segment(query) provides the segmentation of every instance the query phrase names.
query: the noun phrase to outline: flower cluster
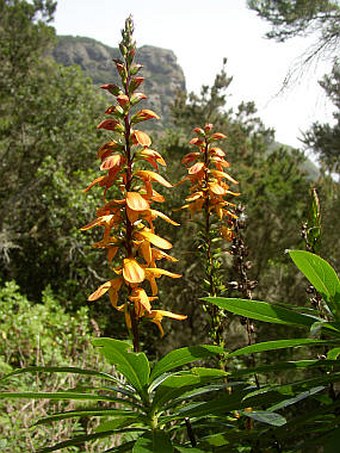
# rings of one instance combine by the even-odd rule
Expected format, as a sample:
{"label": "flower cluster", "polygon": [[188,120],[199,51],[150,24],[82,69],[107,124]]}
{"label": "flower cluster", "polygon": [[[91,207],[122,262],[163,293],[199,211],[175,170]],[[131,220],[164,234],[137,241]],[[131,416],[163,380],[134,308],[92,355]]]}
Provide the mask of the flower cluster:
{"label": "flower cluster", "polygon": [[[182,159],[182,163],[188,167],[188,173],[181,182],[190,181],[190,194],[186,199],[187,204],[181,207],[189,209],[190,214],[201,213],[203,217],[203,228],[199,233],[198,238],[200,242],[199,249],[205,274],[202,285],[206,295],[214,297],[223,295],[226,288],[224,283],[223,268],[223,261],[221,255],[221,248],[217,246],[217,236],[230,242],[234,236],[233,229],[234,222],[237,217],[234,212],[235,205],[226,198],[240,194],[230,191],[230,184],[238,184],[225,170],[230,166],[225,157],[225,152],[215,143],[227,137],[219,132],[213,132],[213,124],[207,124],[202,128],[194,128],[196,135],[189,143],[199,149],[189,153]],[[217,307],[208,305],[203,307],[210,314],[210,336],[215,344],[223,346],[223,333],[225,314]]]}
{"label": "flower cluster", "polygon": [[198,212],[205,211],[206,217],[206,221],[208,221],[212,213],[215,213],[220,222],[220,233],[226,240],[230,242],[233,236],[232,225],[236,216],[233,211],[236,206],[225,198],[240,195],[230,190],[230,183],[237,184],[237,182],[224,170],[230,166],[229,162],[225,159],[226,153],[219,147],[215,143],[227,137],[219,132],[213,132],[213,124],[206,124],[203,129],[198,127],[193,130],[198,135],[190,141],[190,144],[198,148],[198,151],[188,153],[182,160],[182,163],[188,167],[188,174],[183,181],[189,180],[191,185],[190,188],[190,195],[186,198],[187,204],[181,208],[188,208],[192,214]]}
{"label": "flower cluster", "polygon": [[[144,317],[156,323],[163,335],[161,321],[164,316],[181,320],[186,316],[152,308],[152,302],[158,297],[157,279],[164,275],[174,278],[182,276],[157,267],[158,260],[177,261],[165,252],[172,248],[172,244],[155,233],[154,220],[159,217],[173,225],[179,225],[161,212],[152,208],[153,203],[165,201],[163,196],[154,189],[153,184],[157,183],[168,188],[173,186],[158,172],[160,166],[167,166],[161,154],[151,148],[152,141],[147,133],[136,128],[137,124],[147,120],[160,118],[152,110],[135,107],[147,96],[138,90],[144,79],[138,74],[142,66],[135,63],[136,46],[132,38],[133,30],[132,18],[128,18],[122,33],[123,38],[120,44],[121,60],[114,60],[121,82],[121,86],[114,84],[107,84],[100,87],[115,97],[115,102],[105,112],[107,116],[97,127],[112,133],[109,141],[99,148],[98,155],[101,161],[100,169],[106,173],[92,181],[84,191],[90,190],[93,186],[98,185],[104,189],[104,205],[98,208],[96,218],[81,230],[87,230],[97,226],[104,227],[103,238],[92,246],[107,250],[107,257],[115,276],[103,284],[88,297],[90,301],[96,300],[107,292],[114,308],[125,313],[126,324],[136,340],[138,320]],[[124,303],[119,303],[122,288],[127,289]],[[148,281],[149,296],[144,283]],[[151,166],[152,170],[145,169],[145,165]]]}

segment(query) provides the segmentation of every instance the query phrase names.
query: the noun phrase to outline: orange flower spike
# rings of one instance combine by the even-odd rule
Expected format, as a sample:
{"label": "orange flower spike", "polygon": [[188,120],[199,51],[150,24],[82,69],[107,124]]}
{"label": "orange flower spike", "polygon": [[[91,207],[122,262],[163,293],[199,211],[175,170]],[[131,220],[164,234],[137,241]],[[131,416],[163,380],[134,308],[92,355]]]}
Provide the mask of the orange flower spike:
{"label": "orange flower spike", "polygon": [[[231,184],[237,184],[236,180],[223,170],[231,165],[225,159],[226,153],[215,143],[226,138],[225,134],[218,132],[213,132],[213,125],[209,123],[202,128],[197,128],[193,131],[198,135],[190,140],[190,144],[198,148],[199,150],[188,154],[182,159],[182,163],[188,167],[186,180],[190,182],[190,193],[186,198],[187,204],[181,209],[188,209],[192,216],[199,212],[203,217],[201,236],[205,246],[201,248],[204,263],[205,281],[209,284],[208,294],[215,297],[221,294],[221,289],[223,285],[223,276],[218,262],[215,258],[215,224],[219,226],[220,237],[229,242],[233,236],[233,222],[235,217],[232,204],[224,198],[237,195],[229,190]],[[218,344],[221,339],[217,333],[221,326],[217,324],[216,313],[212,310],[211,312],[207,309],[211,316],[211,332],[213,340]],[[160,319],[155,314],[155,321],[160,328]],[[146,268],[147,279],[150,271]]]}
{"label": "orange flower spike", "polygon": [[[112,138],[100,147],[97,154],[101,162],[100,169],[106,172],[104,176],[94,179],[85,190],[86,192],[96,185],[104,189],[104,205],[97,209],[96,219],[81,228],[87,230],[97,226],[104,226],[104,237],[93,246],[106,250],[108,262],[116,261],[112,270],[118,277],[103,284],[90,296],[90,300],[96,300],[108,292],[112,306],[119,311],[124,311],[127,327],[132,331],[135,351],[138,351],[138,319],[151,311],[151,303],[158,291],[156,279],[163,275],[175,278],[179,275],[157,268],[155,264],[156,259],[166,258],[170,261],[171,257],[160,249],[171,249],[172,244],[155,233],[153,223],[154,218],[160,217],[172,224],[178,225],[163,213],[151,209],[151,203],[165,201],[164,197],[153,189],[153,184],[158,183],[168,188],[173,187],[165,178],[158,173],[158,165],[167,166],[161,154],[150,148],[152,141],[148,133],[134,128],[137,123],[160,118],[156,113],[148,109],[133,110],[137,104],[146,98],[145,94],[137,90],[145,79],[137,74],[142,66],[134,62],[136,45],[133,39],[133,19],[127,18],[120,45],[121,58],[114,61],[121,80],[121,84],[107,84],[100,86],[116,99],[106,110],[104,114],[109,115],[96,128],[109,132]],[[120,199],[109,200],[110,187],[115,187],[120,195]],[[122,304],[118,305],[119,293],[123,284],[127,293]],[[145,279],[149,281],[152,293],[150,298],[143,287]],[[152,165],[154,171],[145,169],[140,165],[144,161]]]}

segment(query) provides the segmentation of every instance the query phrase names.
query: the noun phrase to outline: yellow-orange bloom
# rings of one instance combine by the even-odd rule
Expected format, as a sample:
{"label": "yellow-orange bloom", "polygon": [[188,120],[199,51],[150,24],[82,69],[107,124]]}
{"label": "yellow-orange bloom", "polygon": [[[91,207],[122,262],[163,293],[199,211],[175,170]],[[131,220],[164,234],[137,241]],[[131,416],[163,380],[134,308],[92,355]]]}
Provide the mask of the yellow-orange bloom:
{"label": "yellow-orange bloom", "polygon": [[123,277],[126,282],[134,284],[137,283],[141,283],[145,278],[145,271],[137,261],[136,259],[132,258],[125,258],[123,261]]}
{"label": "yellow-orange bloom", "polygon": [[151,207],[150,206],[148,202],[145,198],[143,198],[141,194],[137,192],[127,192],[126,195],[126,203],[129,208],[134,211],[142,211],[147,210]]}
{"label": "yellow-orange bloom", "polygon": [[163,328],[161,324],[163,317],[166,317],[177,320],[183,320],[187,319],[187,315],[182,315],[163,310],[151,310],[151,313],[144,315],[151,320],[151,322],[155,323],[159,329],[162,337],[164,336],[164,332]]}

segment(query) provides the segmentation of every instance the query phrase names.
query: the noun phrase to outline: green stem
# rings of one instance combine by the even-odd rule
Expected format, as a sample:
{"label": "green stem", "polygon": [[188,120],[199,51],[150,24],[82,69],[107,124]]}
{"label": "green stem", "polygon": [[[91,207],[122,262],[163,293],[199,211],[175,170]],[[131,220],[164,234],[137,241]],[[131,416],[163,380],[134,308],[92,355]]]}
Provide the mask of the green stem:
{"label": "green stem", "polygon": [[[212,248],[211,229],[210,195],[207,193],[204,204],[205,224],[205,230],[204,239],[206,243],[206,272],[209,283],[209,296],[213,297],[217,297],[217,289],[215,283],[215,277]],[[221,323],[219,315],[219,307],[210,304],[207,309],[211,319],[211,330],[210,334],[214,343],[218,345],[222,345],[223,341],[220,334],[221,327]],[[206,189],[208,188],[209,176],[209,166],[210,162],[209,157],[209,144],[206,139],[204,154],[205,174],[204,181],[204,185]]]}

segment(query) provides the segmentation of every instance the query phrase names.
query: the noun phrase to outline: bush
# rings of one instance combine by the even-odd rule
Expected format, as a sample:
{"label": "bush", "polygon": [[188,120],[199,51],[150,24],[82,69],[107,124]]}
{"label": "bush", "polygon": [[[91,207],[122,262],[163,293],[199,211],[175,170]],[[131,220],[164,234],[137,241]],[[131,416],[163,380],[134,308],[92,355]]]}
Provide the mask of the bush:
{"label": "bush", "polygon": [[[5,374],[18,367],[41,366],[66,366],[97,368],[103,369],[103,363],[98,363],[98,355],[94,354],[90,342],[93,331],[89,317],[87,307],[83,307],[74,314],[67,314],[48,287],[42,294],[42,304],[36,304],[28,300],[26,296],[20,293],[18,285],[12,280],[0,286],[0,374]],[[30,429],[33,424],[51,408],[51,404],[48,400],[23,402],[21,400],[13,401],[1,401],[0,408],[0,447],[1,451],[21,452],[26,451],[34,451],[44,443],[47,438],[57,441],[75,431],[82,433],[86,432],[89,422],[86,418],[76,423],[70,421],[63,425],[62,429],[53,426]],[[6,386],[9,391],[33,391],[43,388],[46,392],[75,387],[77,383],[76,379],[66,374],[56,375],[49,374],[39,377],[26,375],[23,379],[13,378]],[[58,410],[62,409],[69,410],[74,408],[74,404],[57,402],[52,405]],[[85,446],[81,451],[99,451],[97,450],[87,450]],[[90,448],[95,448],[99,446],[94,445]]]}

